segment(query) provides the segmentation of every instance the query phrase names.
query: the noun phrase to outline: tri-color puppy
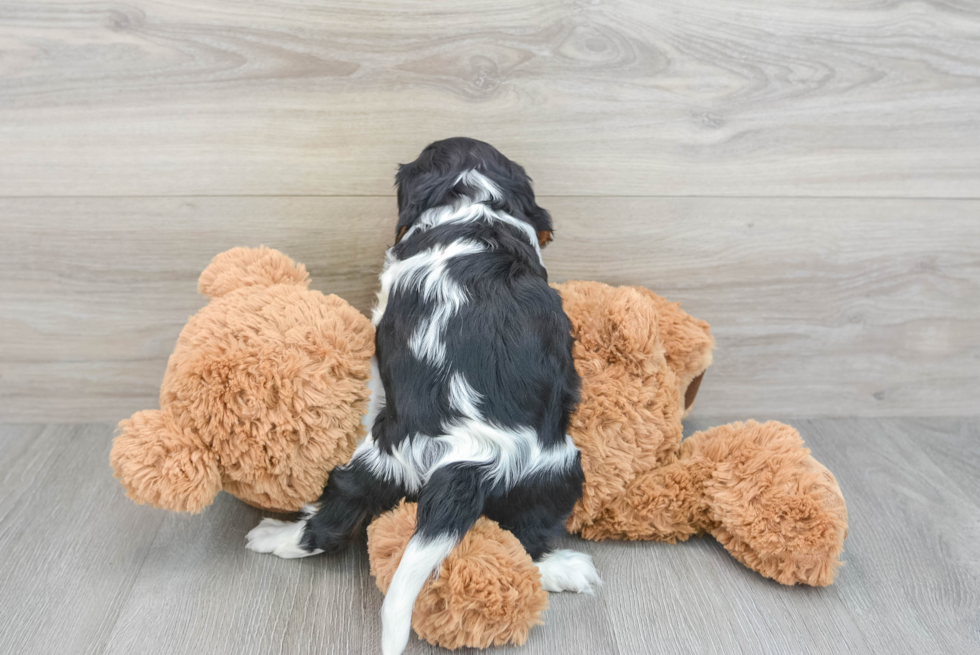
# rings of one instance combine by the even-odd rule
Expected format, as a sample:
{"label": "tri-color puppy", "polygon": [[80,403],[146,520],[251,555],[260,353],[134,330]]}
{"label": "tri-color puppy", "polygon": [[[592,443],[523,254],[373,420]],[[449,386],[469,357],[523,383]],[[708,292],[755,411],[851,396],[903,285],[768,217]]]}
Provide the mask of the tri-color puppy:
{"label": "tri-color puppy", "polygon": [[453,138],[430,144],[413,163],[400,166],[396,177],[399,212],[395,245],[387,251],[373,321],[376,327],[376,360],[372,362],[372,398],[367,423],[371,430],[348,464],[333,471],[318,503],[305,511],[303,520],[290,524],[268,518],[248,534],[248,548],[288,558],[341,551],[368,519],[392,508],[403,496],[418,501],[417,528],[404,553],[383,604],[383,654],[398,655],[408,642],[413,606],[423,585],[482,513],[513,533],[537,563],[545,590],[588,592],[600,581],[588,555],[551,549],[550,544],[581,495],[584,477],[579,454],[566,429],[578,399],[580,381],[573,364],[571,327],[558,294],[549,287],[540,251],[551,239],[552,225],[548,212],[538,206],[526,171],[486,143],[466,138]]}

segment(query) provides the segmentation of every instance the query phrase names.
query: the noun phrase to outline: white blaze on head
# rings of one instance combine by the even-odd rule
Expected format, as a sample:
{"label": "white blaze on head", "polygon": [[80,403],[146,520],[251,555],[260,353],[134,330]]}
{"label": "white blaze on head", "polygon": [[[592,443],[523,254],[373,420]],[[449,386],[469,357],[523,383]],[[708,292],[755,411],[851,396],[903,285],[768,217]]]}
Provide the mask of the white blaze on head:
{"label": "white blaze on head", "polygon": [[503,197],[503,193],[497,185],[484,175],[474,169],[470,169],[458,175],[455,181],[456,185],[462,182],[469,186],[477,189],[480,195],[472,199],[477,202],[486,202],[492,200],[501,200]]}

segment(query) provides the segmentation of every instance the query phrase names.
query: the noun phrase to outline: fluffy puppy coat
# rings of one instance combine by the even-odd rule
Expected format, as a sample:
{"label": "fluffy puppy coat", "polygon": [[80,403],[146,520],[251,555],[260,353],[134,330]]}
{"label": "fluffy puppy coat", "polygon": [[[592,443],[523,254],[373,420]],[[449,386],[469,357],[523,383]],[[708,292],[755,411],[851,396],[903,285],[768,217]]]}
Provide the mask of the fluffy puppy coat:
{"label": "fluffy puppy coat", "polygon": [[568,551],[551,552],[550,543],[581,496],[584,478],[579,452],[566,431],[578,398],[580,381],[573,364],[571,326],[557,293],[549,287],[540,249],[552,238],[550,214],[536,204],[531,182],[522,168],[485,143],[462,137],[431,143],[413,163],[401,166],[397,175],[399,213],[395,245],[387,251],[375,312],[376,346],[369,436],[359,445],[349,464],[334,471],[318,503],[297,524],[266,520],[249,534],[249,548],[289,558],[341,550],[368,519],[392,508],[403,496],[418,502],[417,526],[392,579],[383,607],[383,653],[400,654],[407,644],[415,601],[425,582],[482,514],[511,531],[538,564],[546,590],[589,591],[599,580],[588,556]]}

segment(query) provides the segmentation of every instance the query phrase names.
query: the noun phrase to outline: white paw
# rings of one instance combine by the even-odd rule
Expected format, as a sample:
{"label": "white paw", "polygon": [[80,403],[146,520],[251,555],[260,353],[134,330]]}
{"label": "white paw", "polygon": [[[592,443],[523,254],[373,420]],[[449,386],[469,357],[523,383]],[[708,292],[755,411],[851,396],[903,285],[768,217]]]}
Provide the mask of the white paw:
{"label": "white paw", "polygon": [[590,555],[570,550],[558,550],[550,553],[536,563],[541,576],[542,587],[549,592],[560,592],[567,591],[592,594],[597,586],[601,585],[601,580]]}
{"label": "white paw", "polygon": [[322,550],[307,551],[300,545],[306,524],[305,520],[297,522],[286,522],[269,518],[265,518],[246,535],[246,548],[255,552],[264,553],[270,553],[286,559],[299,558],[321,553]]}

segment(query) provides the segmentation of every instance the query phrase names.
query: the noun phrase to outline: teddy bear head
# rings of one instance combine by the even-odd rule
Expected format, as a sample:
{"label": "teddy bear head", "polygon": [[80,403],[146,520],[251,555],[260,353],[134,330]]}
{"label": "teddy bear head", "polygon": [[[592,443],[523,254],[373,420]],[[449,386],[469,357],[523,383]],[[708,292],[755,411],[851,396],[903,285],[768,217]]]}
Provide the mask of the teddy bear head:
{"label": "teddy bear head", "polygon": [[253,506],[292,512],[319,496],[330,470],[347,462],[364,430],[360,419],[367,409],[374,330],[367,318],[340,298],[308,289],[309,278],[305,268],[277,251],[264,248],[236,248],[218,255],[200,276],[198,288],[211,301],[186,323],[168,363],[160,393],[160,410],[140,411],[122,422],[110,456],[114,471],[131,499],[170,510],[196,512],[206,508],[222,488]]}
{"label": "teddy bear head", "polygon": [[676,460],[683,433],[681,420],[693,404],[701,377],[711,362],[714,343],[708,324],[685,314],[677,303],[670,303],[642,287],[613,287],[602,283],[575,281],[554,286],[562,296],[563,306],[570,319],[575,340],[573,355],[582,381],[581,402],[572,417],[568,431],[580,450],[586,479],[582,495],[568,521],[567,528],[589,538],[607,538],[614,533],[636,538],[618,517],[632,514],[620,506],[629,496],[627,489],[641,473]]}

